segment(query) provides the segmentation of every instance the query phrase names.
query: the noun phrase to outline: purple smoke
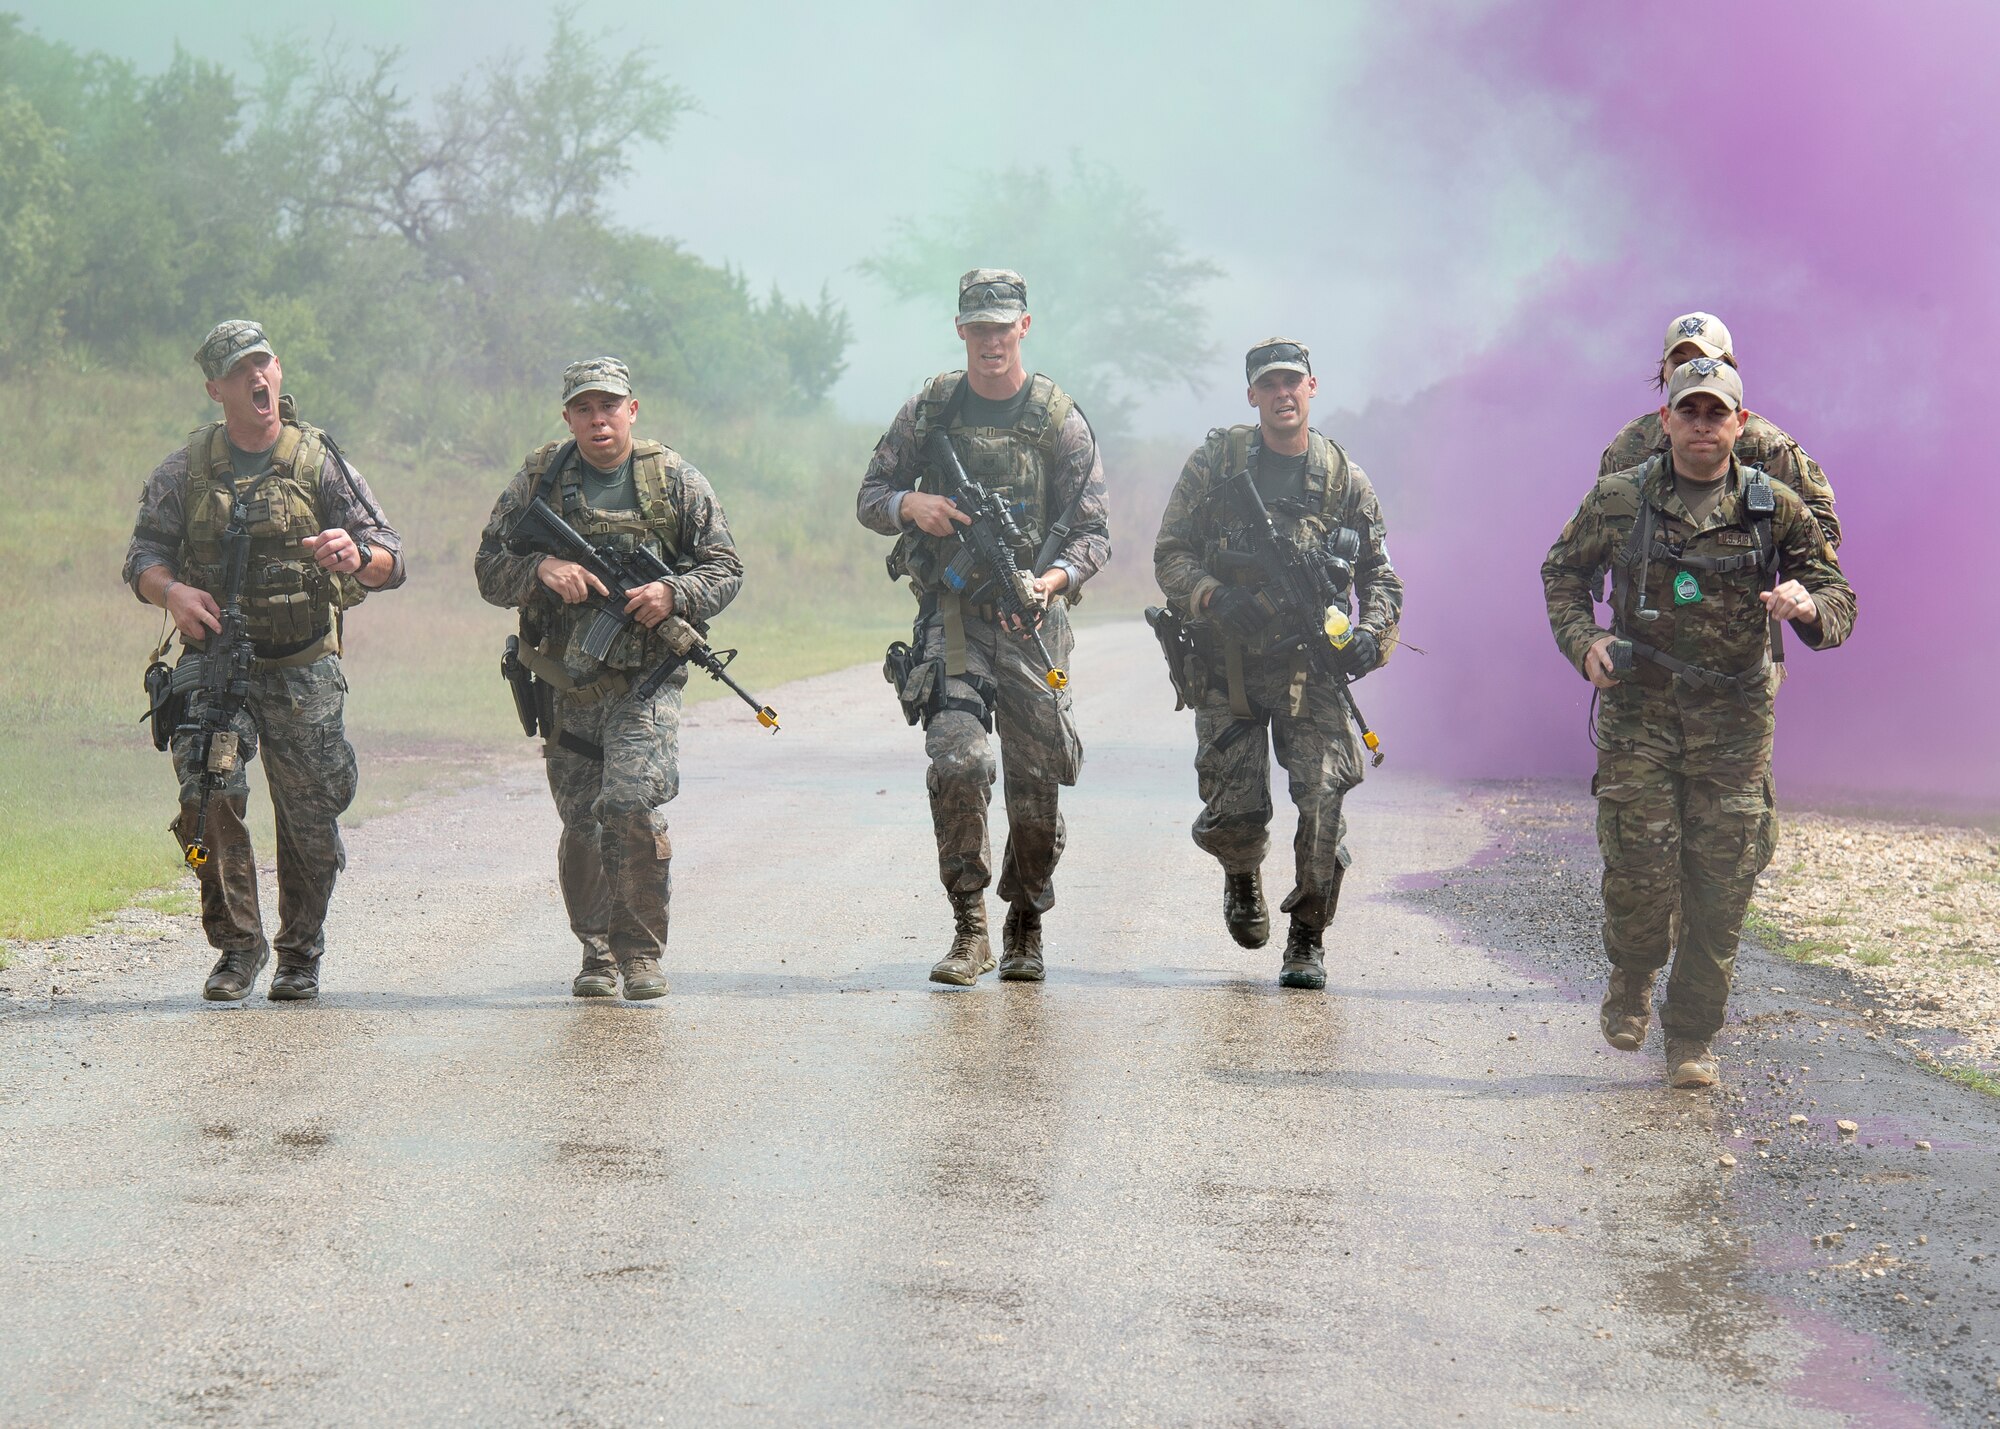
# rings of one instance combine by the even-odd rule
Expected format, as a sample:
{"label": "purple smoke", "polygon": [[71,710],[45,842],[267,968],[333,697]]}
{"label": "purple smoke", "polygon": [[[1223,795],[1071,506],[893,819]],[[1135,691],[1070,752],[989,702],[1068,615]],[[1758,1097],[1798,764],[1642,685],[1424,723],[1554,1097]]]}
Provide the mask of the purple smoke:
{"label": "purple smoke", "polygon": [[1721,313],[1735,335],[1750,406],[1793,433],[1830,473],[1845,528],[1842,562],[1859,596],[1858,628],[1846,647],[1819,655],[1790,641],[1791,677],[1780,696],[1777,769],[1788,793],[1992,809],[2000,800],[1993,708],[2000,685],[1986,546],[2000,531],[1988,437],[2000,391],[2000,130],[1990,67],[2000,50],[2000,8],[1973,3],[1914,6],[1808,3],[1642,9],[1545,2],[1501,6],[1475,25],[1427,29],[1383,69],[1385,94],[1418,63],[1434,74],[1471,71],[1502,101],[1562,103],[1581,154],[1610,158],[1625,190],[1604,195],[1608,211],[1627,213],[1609,256],[1546,271],[1517,325],[1455,375],[1407,401],[1322,420],[1377,477],[1390,515],[1393,553],[1411,588],[1405,632],[1429,657],[1406,656],[1360,690],[1384,710],[1375,719],[1412,762],[1458,775],[1538,774],[1589,768],[1583,721],[1589,690],[1556,654],[1544,620],[1537,571],[1542,555],[1593,478],[1599,449],[1625,421],[1658,401],[1646,379],[1667,318],[1695,308]]}

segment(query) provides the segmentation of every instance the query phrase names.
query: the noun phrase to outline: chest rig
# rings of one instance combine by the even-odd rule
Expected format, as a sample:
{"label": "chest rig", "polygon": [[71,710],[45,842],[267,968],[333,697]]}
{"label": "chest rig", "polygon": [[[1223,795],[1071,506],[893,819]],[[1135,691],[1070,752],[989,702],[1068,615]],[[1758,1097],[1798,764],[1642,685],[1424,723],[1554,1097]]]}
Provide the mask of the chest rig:
{"label": "chest rig", "polygon": [[[597,546],[628,552],[646,546],[677,570],[684,568],[686,500],[681,458],[672,449],[652,440],[636,440],[632,454],[637,510],[602,510],[588,504],[582,493],[582,460],[571,441],[546,444],[527,459],[532,494],[549,501],[578,533]],[[561,685],[553,676],[556,661],[572,670],[596,664],[572,649],[595,610],[587,604],[572,606],[541,600],[522,609],[522,642],[546,657],[551,666],[536,666],[537,675],[586,698],[620,692],[629,682],[624,673],[659,662],[665,639],[633,623],[618,636],[602,663],[617,689],[597,688],[608,683]]]}
{"label": "chest rig", "polygon": [[265,471],[237,482],[223,423],[213,423],[192,433],[186,452],[188,472],[179,578],[217,595],[224,585],[224,535],[239,493],[246,509],[249,552],[243,592],[246,627],[259,659],[303,662],[338,649],[337,617],[343,609],[359,603],[366,591],[356,581],[321,570],[300,543],[323,527],[319,506],[320,476],[329,445],[323,433],[292,419],[288,397],[281,408],[284,420]]}
{"label": "chest rig", "polygon": [[[1315,560],[1330,565],[1343,605],[1351,617],[1353,566],[1361,551],[1363,532],[1353,522],[1354,480],[1343,449],[1315,429],[1309,429],[1303,488],[1297,498],[1266,502],[1281,537]],[[1223,482],[1248,469],[1254,479],[1262,452],[1260,428],[1250,424],[1210,430],[1206,445],[1210,474],[1208,532],[1202,565],[1212,572],[1229,564],[1225,554],[1244,547],[1243,528],[1234,512],[1228,511]],[[1263,644],[1249,644],[1204,621],[1194,627],[1195,650],[1205,665],[1224,674],[1232,714],[1241,720],[1253,716],[1245,675],[1246,660],[1263,656]],[[1302,712],[1308,667],[1302,654],[1292,657],[1287,705],[1293,717]]]}
{"label": "chest rig", "polygon": [[1648,480],[1671,473],[1670,457],[1654,456],[1637,479],[1607,478],[1603,487],[1605,515],[1631,517],[1632,526],[1612,561],[1610,593],[1614,633],[1631,647],[1633,655],[1698,688],[1745,696],[1765,682],[1767,665],[1784,663],[1781,622],[1768,621],[1767,656],[1745,671],[1724,672],[1692,664],[1656,647],[1645,638],[1660,612],[1649,603],[1651,571],[1655,563],[1678,572],[1739,579],[1747,575],[1755,587],[1768,590],[1776,583],[1775,490],[1761,469],[1733,464],[1739,478],[1737,523],[1696,531],[1677,541],[1664,534],[1654,502],[1645,494]]}
{"label": "chest rig", "polygon": [[[918,399],[912,451],[920,454],[931,430],[943,429],[971,479],[999,496],[1011,509],[1029,548],[1015,553],[1025,567],[1034,560],[1050,528],[1048,485],[1055,463],[1055,443],[1076,404],[1049,378],[1038,373],[1029,378],[1027,396],[1013,425],[1005,427],[967,426],[959,419],[968,385],[964,371],[953,371],[931,379]],[[920,599],[936,596],[940,573],[954,543],[906,529],[890,552],[887,565],[892,580],[908,576]],[[948,494],[938,474],[925,462],[913,489],[929,494]]]}

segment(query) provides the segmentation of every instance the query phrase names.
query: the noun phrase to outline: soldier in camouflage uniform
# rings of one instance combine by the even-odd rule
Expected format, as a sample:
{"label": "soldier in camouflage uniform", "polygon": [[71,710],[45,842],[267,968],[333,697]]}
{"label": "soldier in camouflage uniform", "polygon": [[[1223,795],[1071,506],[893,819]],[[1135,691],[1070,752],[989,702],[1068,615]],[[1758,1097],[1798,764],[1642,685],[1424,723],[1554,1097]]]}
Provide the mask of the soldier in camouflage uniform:
{"label": "soldier in camouflage uniform", "polygon": [[[582,966],[571,987],[575,997],[615,997],[639,1000],[661,997],[669,989],[659,962],[668,933],[671,849],[665,807],[678,793],[677,746],[685,663],[647,700],[634,687],[673,651],[659,628],[669,615],[703,623],[724,608],[739,590],[743,570],[714,490],[698,469],[661,443],[632,437],[638,409],[627,367],[612,357],[573,362],[563,375],[562,416],[573,437],[532,452],[495,504],[474,561],[479,588],[487,602],[522,609],[521,660],[535,676],[548,780],[562,821],[557,872],[571,926],[582,945]],[[593,545],[650,548],[676,575],[620,594],[633,619],[600,662],[581,647],[594,598],[612,594],[584,567],[557,556],[511,550],[508,541],[518,514],[538,494]]]}
{"label": "soldier in camouflage uniform", "polygon": [[1187,461],[1168,502],[1153,552],[1157,582],[1177,615],[1195,624],[1196,688],[1188,692],[1196,713],[1196,767],[1203,808],[1193,827],[1194,841],[1223,865],[1225,924],[1242,947],[1263,947],[1270,933],[1261,875],[1274,811],[1270,791],[1270,750],[1285,769],[1298,818],[1294,847],[1295,883],[1281,907],[1292,916],[1278,980],[1287,988],[1324,988],[1323,932],[1334,916],[1346,866],[1344,795],[1363,779],[1360,743],[1340,688],[1298,655],[1272,648],[1271,608],[1253,586],[1225,582],[1217,573],[1221,551],[1242,547],[1243,520],[1220,484],[1247,469],[1282,538],[1320,553],[1343,550],[1345,596],[1358,603],[1352,639],[1337,657],[1347,678],[1359,678],[1384,663],[1394,643],[1404,592],[1387,552],[1383,515],[1369,479],[1341,448],[1307,424],[1316,384],[1305,345],[1272,337],[1247,353],[1248,401],[1260,413],[1257,425],[1213,430]]}
{"label": "soldier in camouflage uniform", "polygon": [[887,561],[892,579],[908,576],[919,604],[907,658],[892,646],[891,674],[908,720],[923,723],[930,766],[927,779],[942,880],[954,911],[955,935],[931,980],[968,987],[993,966],[983,895],[993,876],[986,818],[997,768],[987,732],[998,729],[1009,831],[997,892],[1009,904],[999,976],[1005,980],[1040,981],[1044,975],[1041,918],[1054,902],[1053,874],[1065,841],[1057,786],[1074,784],[1082,757],[1066,693],[1051,688],[1029,633],[1007,627],[994,606],[994,573],[977,566],[961,592],[943,578],[968,518],[942,493],[951,490],[923,450],[930,432],[943,431],[970,477],[1015,507],[1025,546],[1015,554],[1030,585],[1023,598],[1041,611],[1039,632],[1055,666],[1066,667],[1073,641],[1065,609],[1110,556],[1106,496],[1094,436],[1077,405],[1049,377],[1027,374],[1019,351],[1030,325],[1024,280],[1009,270],[977,269],[961,279],[955,328],[967,348],[968,368],[936,376],[902,408],[878,446],[857,495],[857,517],[869,528],[898,539]]}
{"label": "soldier in camouflage uniform", "polygon": [[[1670,450],[1600,479],[1549,552],[1542,568],[1550,624],[1563,655],[1602,693],[1596,719],[1598,835],[1603,857],[1604,943],[1611,970],[1599,1024],[1612,1047],[1638,1051],[1646,1038],[1655,974],[1672,959],[1662,1014],[1669,1082],[1676,1087],[1707,1087],[1718,1079],[1710,1043],[1722,1024],[1742,922],[1756,878],[1774,853],[1777,831],[1771,766],[1776,658],[1782,660],[1782,622],[1815,650],[1840,644],[1851,630],[1856,603],[1823,530],[1799,497],[1735,455],[1747,420],[1738,373],[1719,358],[1700,357],[1674,370],[1660,416]],[[1609,572],[1612,630],[1599,626],[1593,605]]]}
{"label": "soldier in camouflage uniform", "polygon": [[[1838,549],[1842,536],[1832,489],[1821,467],[1783,430],[1755,412],[1745,412],[1743,430],[1735,446],[1735,456],[1744,466],[1760,468],[1771,481],[1787,487],[1800,497],[1821,526],[1829,543]],[[1718,317],[1698,311],[1675,318],[1667,328],[1655,383],[1664,391],[1670,374],[1681,364],[1699,357],[1718,359],[1736,367],[1730,332]],[[1649,458],[1668,452],[1667,439],[1657,412],[1649,411],[1629,422],[1602,452],[1599,477],[1643,465]]]}
{"label": "soldier in camouflage uniform", "polygon": [[[191,661],[221,626],[224,528],[239,497],[251,514],[249,560],[242,598],[254,654],[247,699],[232,721],[238,755],[217,798],[210,799],[202,835],[212,854],[198,869],[204,931],[220,955],[203,989],[207,1000],[236,1001],[248,996],[271,952],[260,915],[255,857],[246,826],[249,762],[261,748],[276,820],[279,924],[270,999],[299,1001],[317,997],[325,913],[344,855],[337,822],[356,792],[357,765],[342,724],[346,681],[339,661],[340,613],[370,590],[399,586],[405,577],[400,538],[385,520],[366,483],[324,434],[296,419],[278,358],[257,323],[235,319],[215,326],[196,353],[210,398],[222,405],[223,420],[204,426],[153,471],[144,489],[122,576],[141,599],[166,609]],[[191,735],[177,735],[172,744],[182,811],[172,827],[185,848],[194,838],[202,775]]]}

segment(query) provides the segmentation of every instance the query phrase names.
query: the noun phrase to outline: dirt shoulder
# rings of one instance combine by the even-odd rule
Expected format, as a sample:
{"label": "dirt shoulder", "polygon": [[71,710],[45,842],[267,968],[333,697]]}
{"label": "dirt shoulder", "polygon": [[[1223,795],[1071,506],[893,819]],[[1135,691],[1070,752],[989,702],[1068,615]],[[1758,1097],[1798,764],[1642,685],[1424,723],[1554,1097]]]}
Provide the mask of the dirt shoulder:
{"label": "dirt shoulder", "polygon": [[[1992,936],[1990,921],[1960,935],[1930,931],[1963,927],[1921,911],[1990,895],[1991,839],[1975,832],[1788,814],[1774,872],[1759,889],[1760,916],[1740,949],[1728,1023],[1718,1041],[1723,1083],[1713,1094],[1660,1090],[1661,1106],[1707,1117],[1722,1187],[1719,1216],[1751,1249],[1722,1291],[1669,1264],[1660,1268],[1697,1324],[1720,1293],[1751,1295],[1823,1346],[1807,1381],[1824,1373],[1828,1407],[1856,1422],[1904,1422],[1895,1406],[1862,1402],[1836,1370],[1919,1397],[1945,1425],[1988,1424],[2000,1416],[2000,1212],[1991,1191],[1993,1166],[2000,1165],[2000,1097],[1939,1071],[1963,1070],[1991,1032],[1991,959],[1979,967],[1954,943]],[[1443,878],[1414,880],[1398,896],[1452,921],[1464,942],[1487,947],[1507,966],[1531,971],[1563,994],[1593,1030],[1606,972],[1600,941],[1599,860],[1591,801],[1574,785],[1540,782],[1481,786],[1467,793],[1495,836],[1486,853]],[[1786,927],[1853,930],[1839,947],[1796,961],[1775,951],[1803,940]],[[1658,1027],[1634,1065],[1663,1074]],[[1806,924],[1848,905],[1846,924]],[[1886,945],[1884,962],[1860,957]]]}

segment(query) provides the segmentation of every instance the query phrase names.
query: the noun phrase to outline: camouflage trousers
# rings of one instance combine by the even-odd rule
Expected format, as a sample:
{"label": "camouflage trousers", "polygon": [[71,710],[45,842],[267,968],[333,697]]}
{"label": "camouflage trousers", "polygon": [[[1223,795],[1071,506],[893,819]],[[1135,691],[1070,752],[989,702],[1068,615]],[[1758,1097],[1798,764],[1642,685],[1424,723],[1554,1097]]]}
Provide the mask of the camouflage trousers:
{"label": "camouflage trousers", "polygon": [[[246,950],[263,943],[256,861],[247,827],[248,765],[261,751],[275,816],[279,928],[273,946],[282,965],[310,964],[324,952],[323,923],[335,882],[346,861],[337,820],[354,799],[358,774],[355,754],[344,733],[343,712],[347,684],[336,655],[306,665],[253,671],[247,701],[233,721],[239,752],[238,764],[209,802],[203,835],[212,856],[198,873],[204,931],[216,950]],[[171,746],[179,787],[180,813],[170,827],[185,848],[194,835],[200,789],[190,736],[177,736]]]}
{"label": "camouflage trousers", "polygon": [[1216,679],[1196,711],[1198,790],[1204,806],[1193,826],[1194,843],[1219,861],[1227,874],[1259,870],[1270,846],[1269,827],[1274,816],[1270,774],[1272,753],[1285,772],[1298,819],[1294,841],[1295,884],[1281,906],[1306,926],[1325,928],[1335,914],[1344,870],[1352,860],[1345,843],[1344,795],[1363,780],[1359,742],[1337,689],[1321,681],[1307,680],[1300,714],[1290,715],[1291,672],[1287,663],[1247,661],[1244,686],[1253,714],[1247,720],[1232,715],[1224,681]]}
{"label": "camouflage trousers", "polygon": [[1719,735],[1709,719],[1684,720],[1670,692],[1654,692],[1647,712],[1609,713],[1600,726],[1603,747],[1591,788],[1598,799],[1597,832],[1603,858],[1604,948],[1611,964],[1650,976],[1672,961],[1660,1023],[1670,1036],[1707,1040],[1721,1029],[1743,921],[1757,876],[1770,862],[1777,840],[1768,703],[1760,720],[1729,710]]}
{"label": "camouflage trousers", "polygon": [[629,692],[586,705],[566,695],[556,696],[556,714],[563,736],[601,751],[601,757],[551,740],[545,747],[548,780],[563,826],[558,847],[559,880],[570,924],[583,946],[586,964],[606,965],[618,959],[660,956],[668,936],[671,849],[665,807],[678,793],[678,740],[683,690],[671,683],[643,702]]}
{"label": "camouflage trousers", "polygon": [[[966,617],[966,677],[948,677],[943,686],[946,701],[989,703],[1001,751],[997,771],[1002,781],[1009,828],[997,891],[1001,900],[1046,911],[1054,904],[1053,875],[1065,844],[1066,830],[1058,805],[1058,786],[1075,780],[1082,753],[1069,718],[1069,695],[1048,689],[1035,645],[1001,630],[995,623]],[[942,883],[950,895],[982,891],[993,881],[987,815],[997,768],[992,746],[981,718],[964,709],[940,708],[926,722],[927,782]],[[1056,664],[1066,667],[1074,645],[1064,606],[1059,603],[1045,615],[1040,633]],[[918,661],[944,660],[947,651],[943,622],[935,616],[920,624],[913,643]]]}

